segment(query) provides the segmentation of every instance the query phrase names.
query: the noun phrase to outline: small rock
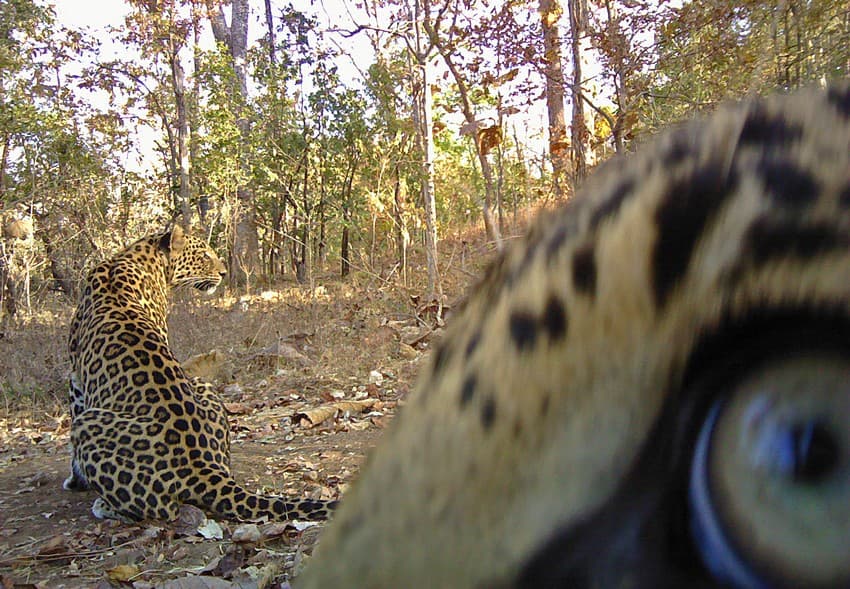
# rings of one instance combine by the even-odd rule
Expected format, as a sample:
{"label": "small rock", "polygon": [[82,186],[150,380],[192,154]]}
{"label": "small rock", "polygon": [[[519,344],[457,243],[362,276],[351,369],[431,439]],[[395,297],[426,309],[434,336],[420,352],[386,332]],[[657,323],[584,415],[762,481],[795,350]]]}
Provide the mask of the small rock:
{"label": "small rock", "polygon": [[243,390],[241,386],[237,383],[226,385],[223,389],[223,394],[227,396],[232,396],[237,397],[243,395]]}
{"label": "small rock", "polygon": [[256,524],[244,524],[239,526],[232,532],[232,541],[238,543],[255,543],[259,541],[261,537],[261,534],[259,528]]}

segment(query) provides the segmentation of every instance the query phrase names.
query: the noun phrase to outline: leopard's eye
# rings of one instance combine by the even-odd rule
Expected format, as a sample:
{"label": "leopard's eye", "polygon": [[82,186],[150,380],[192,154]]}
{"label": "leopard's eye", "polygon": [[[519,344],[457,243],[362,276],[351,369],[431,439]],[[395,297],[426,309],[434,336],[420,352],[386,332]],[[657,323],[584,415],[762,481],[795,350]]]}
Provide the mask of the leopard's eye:
{"label": "leopard's eye", "polygon": [[707,568],[720,580],[734,587],[850,587],[850,361],[837,355],[811,355],[778,361],[746,378],[711,409],[699,436],[691,469],[690,494],[693,536]]}

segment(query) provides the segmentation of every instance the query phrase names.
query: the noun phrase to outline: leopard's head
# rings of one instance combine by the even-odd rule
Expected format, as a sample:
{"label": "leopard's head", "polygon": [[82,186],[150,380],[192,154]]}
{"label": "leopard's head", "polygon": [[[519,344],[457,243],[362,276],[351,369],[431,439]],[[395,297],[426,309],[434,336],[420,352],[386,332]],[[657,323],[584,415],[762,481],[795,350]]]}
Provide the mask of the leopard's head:
{"label": "leopard's head", "polygon": [[162,237],[160,245],[168,254],[172,272],[171,284],[175,287],[182,286],[190,286],[211,295],[226,274],[226,267],[213,250],[206,242],[185,232],[180,225],[175,225],[173,229]]}

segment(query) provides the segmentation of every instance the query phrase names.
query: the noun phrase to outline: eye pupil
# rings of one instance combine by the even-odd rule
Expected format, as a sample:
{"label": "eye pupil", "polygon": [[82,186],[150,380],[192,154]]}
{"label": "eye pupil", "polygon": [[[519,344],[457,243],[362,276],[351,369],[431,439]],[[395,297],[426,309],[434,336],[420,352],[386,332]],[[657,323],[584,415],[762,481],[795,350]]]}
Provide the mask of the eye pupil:
{"label": "eye pupil", "polygon": [[839,462],[839,446],[832,433],[822,422],[810,422],[805,424],[798,424],[793,426],[790,431],[790,449],[793,453],[792,467],[790,474],[795,481],[808,484],[815,484],[823,481],[835,470]]}

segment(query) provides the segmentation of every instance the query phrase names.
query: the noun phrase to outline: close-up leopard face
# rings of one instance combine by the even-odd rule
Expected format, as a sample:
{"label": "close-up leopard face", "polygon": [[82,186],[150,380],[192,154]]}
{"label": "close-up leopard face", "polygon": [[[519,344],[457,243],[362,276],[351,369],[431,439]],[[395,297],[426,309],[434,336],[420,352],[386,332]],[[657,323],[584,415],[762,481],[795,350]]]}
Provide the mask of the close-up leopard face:
{"label": "close-up leopard face", "polygon": [[416,390],[352,486],[299,581],[303,589],[338,587],[850,587],[850,86],[840,85],[739,102],[668,132],[631,154],[608,161],[566,207],[537,221],[527,235],[501,255],[452,320]]}

